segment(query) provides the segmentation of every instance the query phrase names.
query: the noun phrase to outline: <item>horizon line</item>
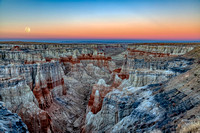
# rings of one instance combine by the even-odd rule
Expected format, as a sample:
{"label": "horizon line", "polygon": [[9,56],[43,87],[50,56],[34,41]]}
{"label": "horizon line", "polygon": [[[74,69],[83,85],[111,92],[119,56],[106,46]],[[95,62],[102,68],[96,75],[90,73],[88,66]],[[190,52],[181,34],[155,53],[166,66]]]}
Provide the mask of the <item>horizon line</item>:
{"label": "horizon line", "polygon": [[200,41],[200,39],[144,39],[128,38],[0,38],[0,40],[118,40],[133,41]]}

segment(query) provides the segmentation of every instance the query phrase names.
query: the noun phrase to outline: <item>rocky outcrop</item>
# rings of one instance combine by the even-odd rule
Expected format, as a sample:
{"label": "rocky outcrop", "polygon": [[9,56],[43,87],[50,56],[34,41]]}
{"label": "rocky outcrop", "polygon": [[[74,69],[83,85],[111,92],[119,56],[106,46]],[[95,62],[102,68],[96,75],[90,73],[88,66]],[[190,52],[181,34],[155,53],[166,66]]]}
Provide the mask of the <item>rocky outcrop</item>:
{"label": "rocky outcrop", "polygon": [[115,75],[113,83],[111,85],[107,85],[103,79],[100,79],[97,84],[94,85],[90,97],[88,104],[88,108],[90,112],[91,111],[94,114],[98,113],[101,110],[104,97],[110,92],[110,91],[115,90],[121,85],[122,81],[123,80],[119,78],[118,75]]}
{"label": "rocky outcrop", "polygon": [[0,102],[0,132],[5,133],[5,132],[20,133],[18,132],[23,133],[29,133],[27,126],[23,123],[25,122],[22,122],[22,120],[18,115],[13,113],[5,108],[5,104],[2,102]]}

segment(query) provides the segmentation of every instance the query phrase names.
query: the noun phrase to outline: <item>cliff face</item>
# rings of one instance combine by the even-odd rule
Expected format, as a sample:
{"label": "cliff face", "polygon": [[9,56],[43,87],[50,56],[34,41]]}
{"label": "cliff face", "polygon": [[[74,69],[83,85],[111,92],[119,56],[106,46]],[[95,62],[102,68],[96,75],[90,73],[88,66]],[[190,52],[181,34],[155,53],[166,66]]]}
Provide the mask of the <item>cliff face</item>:
{"label": "cliff face", "polygon": [[1,74],[2,78],[0,84],[1,87],[0,92],[1,101],[5,102],[5,106],[12,111],[18,113],[22,118],[22,119],[27,125],[30,132],[53,132],[54,130],[52,124],[51,119],[46,109],[52,105],[53,101],[53,97],[55,97],[58,95],[66,95],[66,88],[64,84],[63,72],[59,62],[49,62],[51,63],[45,62],[40,62],[36,64],[28,64],[18,65],[20,64],[14,65],[16,64],[1,67]]}
{"label": "cliff face", "polygon": [[[38,132],[42,131],[46,132],[49,130],[51,130],[50,127],[51,122],[50,117],[49,117],[47,112],[46,111],[42,111],[39,107],[38,101],[37,100],[30,88],[26,83],[25,79],[19,78],[14,78],[16,79],[11,79],[4,81],[1,82],[0,96],[2,101],[5,102],[5,106],[13,112],[17,113],[22,119],[26,124],[30,132]],[[44,117],[45,114],[48,117]]]}
{"label": "cliff face", "polygon": [[189,115],[198,110],[199,103],[198,78],[194,74],[198,73],[199,69],[197,44],[183,45],[179,46],[170,44],[160,45],[162,44],[145,44],[139,45],[135,44],[112,44],[108,45],[100,44],[43,44],[17,43],[15,44],[0,44],[0,101],[4,102],[6,108],[19,115],[28,128],[29,132],[39,133],[40,132],[56,132],[60,133],[65,132],[140,132],[156,130],[161,130],[165,132],[175,131],[183,119],[195,119],[199,115],[198,113],[194,116]]}
{"label": "cliff face", "polygon": [[190,65],[194,62],[193,61],[192,59],[187,59],[178,57],[174,57],[173,59],[162,60],[158,59],[154,59],[153,61],[149,61],[144,59],[140,59],[128,60],[128,69],[130,78],[129,79],[132,85],[136,87],[143,86],[150,84],[153,84],[160,83],[169,79],[180,74],[181,73],[183,73],[190,69]]}

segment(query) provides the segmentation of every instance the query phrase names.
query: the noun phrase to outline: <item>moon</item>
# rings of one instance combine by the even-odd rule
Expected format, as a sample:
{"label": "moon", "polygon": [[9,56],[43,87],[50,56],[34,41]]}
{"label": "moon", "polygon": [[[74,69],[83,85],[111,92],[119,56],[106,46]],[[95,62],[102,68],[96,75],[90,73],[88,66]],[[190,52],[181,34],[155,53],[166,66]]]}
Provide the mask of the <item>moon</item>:
{"label": "moon", "polygon": [[26,33],[30,33],[31,30],[30,27],[25,27],[25,31]]}

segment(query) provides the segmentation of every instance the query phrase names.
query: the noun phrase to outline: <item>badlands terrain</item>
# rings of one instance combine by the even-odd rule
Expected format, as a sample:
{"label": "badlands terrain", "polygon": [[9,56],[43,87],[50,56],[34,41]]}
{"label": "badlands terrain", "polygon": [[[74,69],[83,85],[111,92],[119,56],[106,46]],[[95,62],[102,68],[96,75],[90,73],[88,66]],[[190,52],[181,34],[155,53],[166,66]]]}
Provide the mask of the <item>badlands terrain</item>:
{"label": "badlands terrain", "polygon": [[0,42],[0,132],[19,133],[118,133],[132,133],[155,132],[159,133],[184,132],[200,132],[200,43],[157,43],[135,44],[64,44],[42,43],[20,42]]}

